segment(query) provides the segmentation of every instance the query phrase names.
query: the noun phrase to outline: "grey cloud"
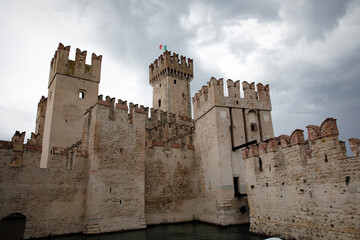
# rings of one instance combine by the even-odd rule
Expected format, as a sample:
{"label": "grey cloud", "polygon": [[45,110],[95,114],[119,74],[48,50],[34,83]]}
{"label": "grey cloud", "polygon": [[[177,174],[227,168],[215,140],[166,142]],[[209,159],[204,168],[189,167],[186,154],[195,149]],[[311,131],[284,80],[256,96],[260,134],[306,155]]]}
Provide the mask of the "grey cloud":
{"label": "grey cloud", "polygon": [[314,1],[283,1],[282,4],[280,15],[285,21],[287,21],[294,27],[298,34],[296,37],[298,38],[303,36],[311,40],[322,38],[327,34],[333,30],[338,24],[338,19],[345,15],[348,6],[351,1],[349,0],[316,0]]}

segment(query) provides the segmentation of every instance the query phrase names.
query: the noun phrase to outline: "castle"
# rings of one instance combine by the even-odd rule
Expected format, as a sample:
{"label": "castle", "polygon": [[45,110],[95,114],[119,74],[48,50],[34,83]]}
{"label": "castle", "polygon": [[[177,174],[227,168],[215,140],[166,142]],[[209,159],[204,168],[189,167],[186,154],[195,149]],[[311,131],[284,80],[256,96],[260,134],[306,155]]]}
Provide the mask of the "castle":
{"label": "castle", "polygon": [[[213,78],[191,98],[190,83],[193,78],[193,60],[170,52],[166,51],[149,66],[149,81],[153,89],[153,109],[119,99],[98,95],[102,57],[92,53],[91,65],[86,64],[86,51],[76,50],[75,61],[69,59],[70,46],[65,46],[60,43],[51,62],[47,98],[42,97],[38,105],[35,131],[24,145],[25,132],[16,132],[11,141],[0,141],[0,238],[15,221],[22,237],[28,238],[75,233],[93,234],[145,228],[149,225],[192,221],[197,220],[223,226],[250,223],[252,231],[268,235],[279,235],[286,238],[325,239],[335,236],[339,239],[354,239],[360,236],[359,139],[350,139],[354,157],[346,158],[344,144],[338,140],[338,132],[335,119],[327,119],[321,127],[309,126],[309,141],[305,141],[301,130],[297,130],[290,136],[273,137],[269,85],[258,84],[243,82],[241,95],[239,81],[227,80],[228,96],[224,95],[224,80]],[[193,106],[194,120],[191,114],[191,101]]]}

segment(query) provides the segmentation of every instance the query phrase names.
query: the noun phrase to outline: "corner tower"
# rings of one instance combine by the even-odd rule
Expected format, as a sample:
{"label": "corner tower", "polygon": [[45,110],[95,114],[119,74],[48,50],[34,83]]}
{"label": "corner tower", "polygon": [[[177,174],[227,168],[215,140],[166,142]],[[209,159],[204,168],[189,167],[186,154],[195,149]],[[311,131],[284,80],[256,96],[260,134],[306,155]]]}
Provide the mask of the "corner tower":
{"label": "corner tower", "polygon": [[96,103],[98,94],[98,86],[100,79],[102,56],[98,56],[93,53],[91,65],[86,64],[86,56],[87,52],[76,49],[75,61],[69,59],[70,46],[65,46],[60,43],[56,52],[51,61],[48,88],[48,95],[45,119],[43,140],[42,145],[42,153],[40,167],[44,168],[48,167],[48,162],[50,158],[51,149],[54,147],[68,147],[78,141],[82,138],[83,122],[83,115],[88,108]]}
{"label": "corner tower", "polygon": [[186,62],[186,56],[180,56],[180,60],[178,54],[166,51],[149,66],[149,80],[150,84],[153,88],[153,108],[162,110],[165,112],[170,112],[180,116],[191,118],[190,83],[193,78],[193,59],[188,58]]}

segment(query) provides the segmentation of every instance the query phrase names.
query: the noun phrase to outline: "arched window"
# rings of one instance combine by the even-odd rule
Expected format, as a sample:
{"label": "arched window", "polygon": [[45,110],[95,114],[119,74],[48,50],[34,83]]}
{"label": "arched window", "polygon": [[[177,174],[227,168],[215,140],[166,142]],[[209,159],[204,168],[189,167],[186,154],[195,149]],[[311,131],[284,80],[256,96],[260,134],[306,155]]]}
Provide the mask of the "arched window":
{"label": "arched window", "polygon": [[85,90],[81,90],[80,88],[79,93],[79,98],[82,99],[85,97]]}

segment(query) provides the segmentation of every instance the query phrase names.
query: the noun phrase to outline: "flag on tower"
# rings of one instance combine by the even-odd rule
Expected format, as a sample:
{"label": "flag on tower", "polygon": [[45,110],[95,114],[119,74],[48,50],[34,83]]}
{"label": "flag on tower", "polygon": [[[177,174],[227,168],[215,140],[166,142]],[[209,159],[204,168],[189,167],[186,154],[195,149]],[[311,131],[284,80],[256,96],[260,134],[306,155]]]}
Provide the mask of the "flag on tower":
{"label": "flag on tower", "polygon": [[161,45],[160,44],[159,49],[162,50],[166,51],[167,49],[167,44],[163,45]]}

